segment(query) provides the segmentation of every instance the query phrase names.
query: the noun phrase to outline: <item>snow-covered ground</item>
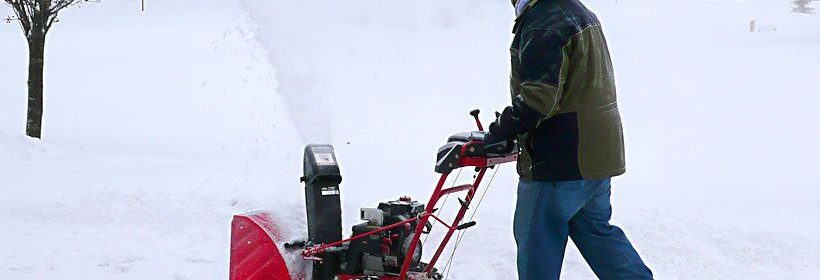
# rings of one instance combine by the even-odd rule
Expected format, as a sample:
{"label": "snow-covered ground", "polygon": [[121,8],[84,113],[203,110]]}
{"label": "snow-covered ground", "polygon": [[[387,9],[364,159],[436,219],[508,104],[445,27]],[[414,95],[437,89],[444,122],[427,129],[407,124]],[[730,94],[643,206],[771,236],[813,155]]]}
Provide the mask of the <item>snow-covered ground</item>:
{"label": "snow-covered ground", "polygon": [[[508,0],[341,1],[179,0],[147,2],[147,12],[139,12],[138,1],[103,1],[68,10],[49,37],[44,141],[35,143],[24,138],[25,43],[16,24],[0,24],[0,242],[0,279],[226,279],[230,215],[253,209],[271,209],[291,220],[291,232],[298,234],[304,213],[299,183],[302,146],[310,141],[335,143],[345,177],[342,187],[346,227],[356,222],[356,210],[405,193],[423,201],[437,178],[432,172],[434,151],[450,133],[474,128],[466,111],[476,106],[485,110],[484,120],[507,103],[508,48],[512,18]],[[814,108],[820,101],[820,16],[791,14],[789,4],[780,2],[750,2],[587,0],[604,22],[615,62],[627,138],[628,174],[617,179],[614,188],[615,223],[623,227],[659,279],[813,279],[820,271],[820,225],[820,112]],[[451,279],[515,279],[511,221],[516,181],[512,166],[503,166],[476,217],[478,225],[467,233],[452,265]],[[564,271],[565,279],[591,279],[593,275],[574,248],[569,249]],[[769,31],[750,34],[750,20]]]}
{"label": "snow-covered ground", "polygon": [[148,1],[146,13],[139,12],[139,1],[106,1],[86,4],[66,12],[49,37],[47,59],[46,111],[43,143],[31,143],[22,136],[25,112],[25,43],[16,24],[0,24],[0,93],[0,208],[0,279],[226,279],[230,217],[233,212],[262,207],[291,194],[290,200],[301,199],[297,192],[283,192],[276,197],[272,190],[281,183],[298,182],[302,145],[276,92],[277,85],[274,68],[267,62],[266,53],[256,42],[251,23],[240,5],[227,1]]}

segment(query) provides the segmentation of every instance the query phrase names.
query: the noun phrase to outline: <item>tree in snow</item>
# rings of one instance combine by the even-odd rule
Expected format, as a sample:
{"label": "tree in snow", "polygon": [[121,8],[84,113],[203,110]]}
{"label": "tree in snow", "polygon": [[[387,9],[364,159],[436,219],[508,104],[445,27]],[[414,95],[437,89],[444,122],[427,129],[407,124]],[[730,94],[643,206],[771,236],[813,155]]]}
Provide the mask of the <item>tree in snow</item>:
{"label": "tree in snow", "polygon": [[813,0],[793,0],[792,2],[794,5],[793,11],[799,13],[803,13],[812,14],[814,13],[814,9],[810,7],[809,6]]}
{"label": "tree in snow", "polygon": [[26,131],[27,135],[34,138],[41,138],[43,107],[43,79],[46,36],[54,23],[58,21],[58,14],[64,9],[87,0],[3,0],[6,4],[11,6],[16,16],[7,18],[8,23],[14,20],[19,22],[27,41],[29,49],[28,92]]}

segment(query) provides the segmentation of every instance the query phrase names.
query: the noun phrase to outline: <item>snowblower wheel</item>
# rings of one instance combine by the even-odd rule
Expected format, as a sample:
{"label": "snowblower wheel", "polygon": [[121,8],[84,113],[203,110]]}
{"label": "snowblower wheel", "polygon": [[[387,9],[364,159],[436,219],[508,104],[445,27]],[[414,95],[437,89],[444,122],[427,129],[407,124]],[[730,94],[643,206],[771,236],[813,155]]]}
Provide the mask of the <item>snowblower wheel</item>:
{"label": "snowblower wheel", "polygon": [[[411,262],[411,267],[417,267],[421,260],[422,248],[422,244],[419,239],[416,249],[413,254]],[[408,252],[411,244],[414,239],[415,233],[409,233],[404,240],[401,250],[401,256],[407,256],[407,252]]]}

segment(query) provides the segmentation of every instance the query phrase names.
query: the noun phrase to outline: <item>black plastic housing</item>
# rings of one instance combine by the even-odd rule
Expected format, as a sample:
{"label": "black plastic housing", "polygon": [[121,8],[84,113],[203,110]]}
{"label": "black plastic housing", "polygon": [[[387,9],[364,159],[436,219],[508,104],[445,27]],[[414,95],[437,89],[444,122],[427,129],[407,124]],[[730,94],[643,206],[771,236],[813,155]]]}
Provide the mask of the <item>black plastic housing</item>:
{"label": "black plastic housing", "polygon": [[304,157],[304,175],[306,204],[309,240],[315,244],[329,243],[341,240],[342,236],[341,206],[339,185],[342,179],[335,155],[333,147],[329,145],[323,145],[311,144],[306,147]]}
{"label": "black plastic housing", "polygon": [[[324,244],[342,240],[341,206],[339,185],[342,180],[334,149],[331,145],[311,144],[305,148],[303,165],[304,169],[304,175],[301,179],[305,184],[305,192],[308,232],[308,238],[314,244]],[[325,254],[323,262],[314,263],[314,280],[320,280],[331,279],[338,268],[338,256],[330,254]]]}

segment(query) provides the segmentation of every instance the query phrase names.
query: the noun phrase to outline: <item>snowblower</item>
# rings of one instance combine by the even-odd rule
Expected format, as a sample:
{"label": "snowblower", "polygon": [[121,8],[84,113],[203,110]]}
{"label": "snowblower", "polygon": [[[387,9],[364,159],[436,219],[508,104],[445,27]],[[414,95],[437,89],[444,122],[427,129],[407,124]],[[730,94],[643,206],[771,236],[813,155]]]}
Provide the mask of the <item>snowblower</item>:
{"label": "snowblower", "polygon": [[[304,150],[304,176],[307,222],[307,239],[298,241],[284,240],[277,226],[276,216],[266,212],[252,212],[233,216],[231,233],[230,280],[367,280],[444,279],[442,273],[434,267],[457,230],[461,233],[456,239],[456,248],[465,229],[476,225],[475,221],[462,222],[473,202],[479,186],[488,170],[499,164],[516,161],[518,156],[518,147],[513,147],[510,154],[489,154],[484,152],[482,143],[485,133],[478,116],[479,110],[469,112],[474,118],[479,131],[458,133],[448,138],[447,143],[438,150],[435,172],[442,174],[426,205],[405,196],[393,201],[382,202],[375,208],[362,208],[359,215],[363,222],[352,227],[352,237],[342,239],[341,203],[339,194],[342,178],[333,146],[310,144]],[[422,246],[431,246],[423,243],[422,236],[429,235],[435,222],[444,226],[444,234],[429,261],[422,262]],[[457,212],[452,222],[447,223],[436,206],[443,197],[463,193],[463,198],[458,198]],[[473,183],[455,186],[444,187],[451,172],[463,168],[475,169]],[[297,254],[296,260],[287,261],[283,252]]]}

